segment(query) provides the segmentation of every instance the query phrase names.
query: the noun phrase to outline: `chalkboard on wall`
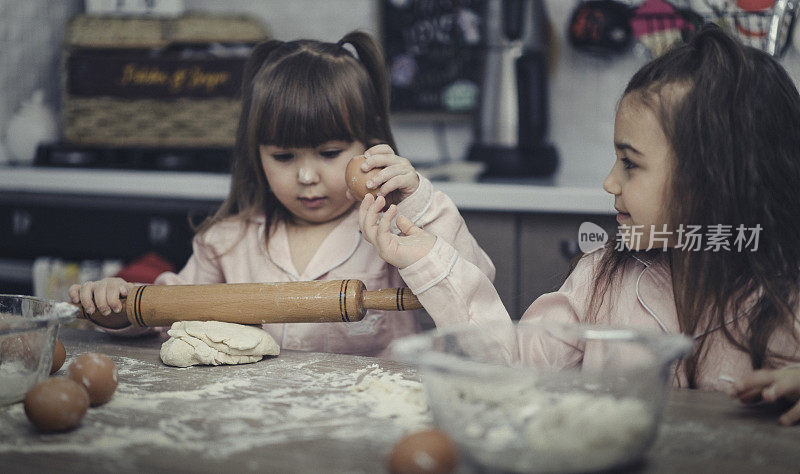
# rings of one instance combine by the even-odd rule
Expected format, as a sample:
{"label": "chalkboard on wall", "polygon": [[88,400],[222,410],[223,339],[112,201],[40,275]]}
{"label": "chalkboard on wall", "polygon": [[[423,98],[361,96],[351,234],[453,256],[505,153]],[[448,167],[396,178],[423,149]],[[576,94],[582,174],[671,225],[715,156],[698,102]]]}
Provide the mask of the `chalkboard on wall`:
{"label": "chalkboard on wall", "polygon": [[382,0],[382,20],[383,44],[391,76],[392,110],[398,112],[468,113],[477,109],[480,79],[482,69],[483,21],[486,0]]}

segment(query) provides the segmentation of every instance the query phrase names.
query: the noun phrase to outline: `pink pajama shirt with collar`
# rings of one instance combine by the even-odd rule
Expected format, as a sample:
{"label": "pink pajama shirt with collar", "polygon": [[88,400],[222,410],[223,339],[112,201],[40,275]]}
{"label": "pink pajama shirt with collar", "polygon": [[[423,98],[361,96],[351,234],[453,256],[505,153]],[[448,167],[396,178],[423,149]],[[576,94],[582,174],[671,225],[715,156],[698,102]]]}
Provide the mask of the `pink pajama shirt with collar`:
{"label": "pink pajama shirt with collar", "polygon": [[[433,248],[424,258],[400,271],[400,275],[420,300],[439,328],[460,324],[487,327],[486,335],[498,340],[508,362],[535,360],[556,368],[590,363],[597,357],[588,346],[585,351],[562,343],[547,343],[517,331],[491,282],[454,248],[438,238]],[[632,260],[622,270],[620,280],[605,297],[594,320],[589,322],[589,304],[596,265],[605,250],[601,249],[583,257],[558,291],[543,295],[533,302],[522,316],[521,321],[550,321],[566,323],[592,323],[680,334],[670,272],[667,266]],[[730,385],[719,376],[738,379],[752,371],[749,355],[733,347],[719,330],[712,330],[706,337],[707,354],[700,367],[696,382],[698,388],[724,391]],[[777,331],[769,342],[769,350],[790,360],[776,361],[778,365],[800,361],[800,350],[792,334]],[[679,371],[674,381],[677,386],[688,386],[685,374]],[[797,318],[793,330],[800,331]]]}
{"label": "pink pajama shirt with collar", "polygon": [[[372,245],[362,238],[358,224],[358,210],[356,206],[324,240],[301,274],[292,263],[286,225],[281,221],[271,231],[269,239],[265,240],[266,225],[263,216],[246,221],[231,218],[218,224],[193,241],[193,254],[179,273],[165,272],[156,279],[155,285],[274,282],[350,279],[361,279],[369,290],[406,286],[396,268],[383,261]],[[380,355],[393,339],[418,332],[419,328],[414,313],[369,310],[362,321],[351,323],[297,323],[264,325],[282,348],[287,349],[367,355]],[[490,282],[494,279],[495,270],[491,261],[469,232],[461,215],[449,197],[434,189],[429,180],[421,176],[418,189],[398,205],[400,212],[409,217],[419,226],[448,242]],[[123,335],[136,335],[152,331],[147,328],[131,328],[108,332]]]}

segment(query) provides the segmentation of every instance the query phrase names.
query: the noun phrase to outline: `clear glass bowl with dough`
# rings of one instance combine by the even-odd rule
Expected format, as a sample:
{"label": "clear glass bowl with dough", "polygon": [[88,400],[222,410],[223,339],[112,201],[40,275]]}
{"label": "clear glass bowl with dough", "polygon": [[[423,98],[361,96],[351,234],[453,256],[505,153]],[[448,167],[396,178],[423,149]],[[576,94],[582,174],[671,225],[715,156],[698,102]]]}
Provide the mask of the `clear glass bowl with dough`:
{"label": "clear glass bowl with dough", "polygon": [[48,376],[51,368],[57,334],[60,324],[70,321],[77,316],[78,310],[76,306],[33,297],[16,295],[0,295],[0,406],[16,402],[23,399],[28,389]]}
{"label": "clear glass bowl with dough", "polygon": [[[449,434],[458,445],[465,460],[483,469],[517,472],[585,472],[623,467],[639,461],[654,440],[671,382],[673,362],[689,352],[692,340],[683,336],[651,333],[606,327],[523,322],[509,330],[470,326],[435,330],[401,339],[392,344],[392,352],[398,359],[419,366],[435,424]],[[523,341],[523,353],[529,355],[522,360],[510,360],[507,343],[512,340]]]}

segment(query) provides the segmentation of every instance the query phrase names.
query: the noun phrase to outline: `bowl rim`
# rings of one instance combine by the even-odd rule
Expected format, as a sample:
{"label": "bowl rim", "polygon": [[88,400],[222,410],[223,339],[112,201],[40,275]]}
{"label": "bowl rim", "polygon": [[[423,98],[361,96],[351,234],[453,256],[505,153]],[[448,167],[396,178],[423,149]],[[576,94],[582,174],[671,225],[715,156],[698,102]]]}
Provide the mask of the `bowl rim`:
{"label": "bowl rim", "polygon": [[0,299],[8,298],[9,299],[15,298],[40,302],[52,305],[52,311],[42,315],[26,318],[17,318],[9,319],[3,322],[0,328],[0,335],[6,335],[30,331],[55,324],[60,324],[68,322],[76,318],[79,312],[78,308],[70,303],[62,302],[28,295],[6,294],[0,294]]}
{"label": "bowl rim", "polygon": [[[515,339],[517,329],[544,329],[552,334],[552,330],[559,330],[587,340],[624,341],[638,343],[648,346],[655,352],[662,364],[668,364],[688,354],[692,349],[694,341],[686,335],[661,332],[655,330],[607,325],[532,320],[534,321],[512,321]],[[487,332],[487,328],[471,324],[459,324],[442,328],[436,328],[395,340],[388,346],[391,356],[403,362],[428,369],[473,373],[477,372],[501,374],[508,371],[519,370],[520,366],[513,364],[505,366],[465,359],[456,355],[439,352],[426,352],[433,338],[454,334]]]}

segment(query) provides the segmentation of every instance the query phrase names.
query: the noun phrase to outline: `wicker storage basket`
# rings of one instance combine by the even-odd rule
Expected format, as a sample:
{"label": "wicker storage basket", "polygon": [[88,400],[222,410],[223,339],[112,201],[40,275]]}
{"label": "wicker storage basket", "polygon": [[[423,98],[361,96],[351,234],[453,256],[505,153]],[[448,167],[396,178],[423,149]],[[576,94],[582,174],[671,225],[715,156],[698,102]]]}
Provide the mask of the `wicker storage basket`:
{"label": "wicker storage basket", "polygon": [[62,112],[64,141],[72,144],[126,146],[175,146],[180,147],[233,146],[240,107],[240,86],[243,67],[252,45],[267,38],[267,31],[263,25],[251,17],[189,14],[175,19],[78,16],[71,20],[65,31],[62,71]]}

